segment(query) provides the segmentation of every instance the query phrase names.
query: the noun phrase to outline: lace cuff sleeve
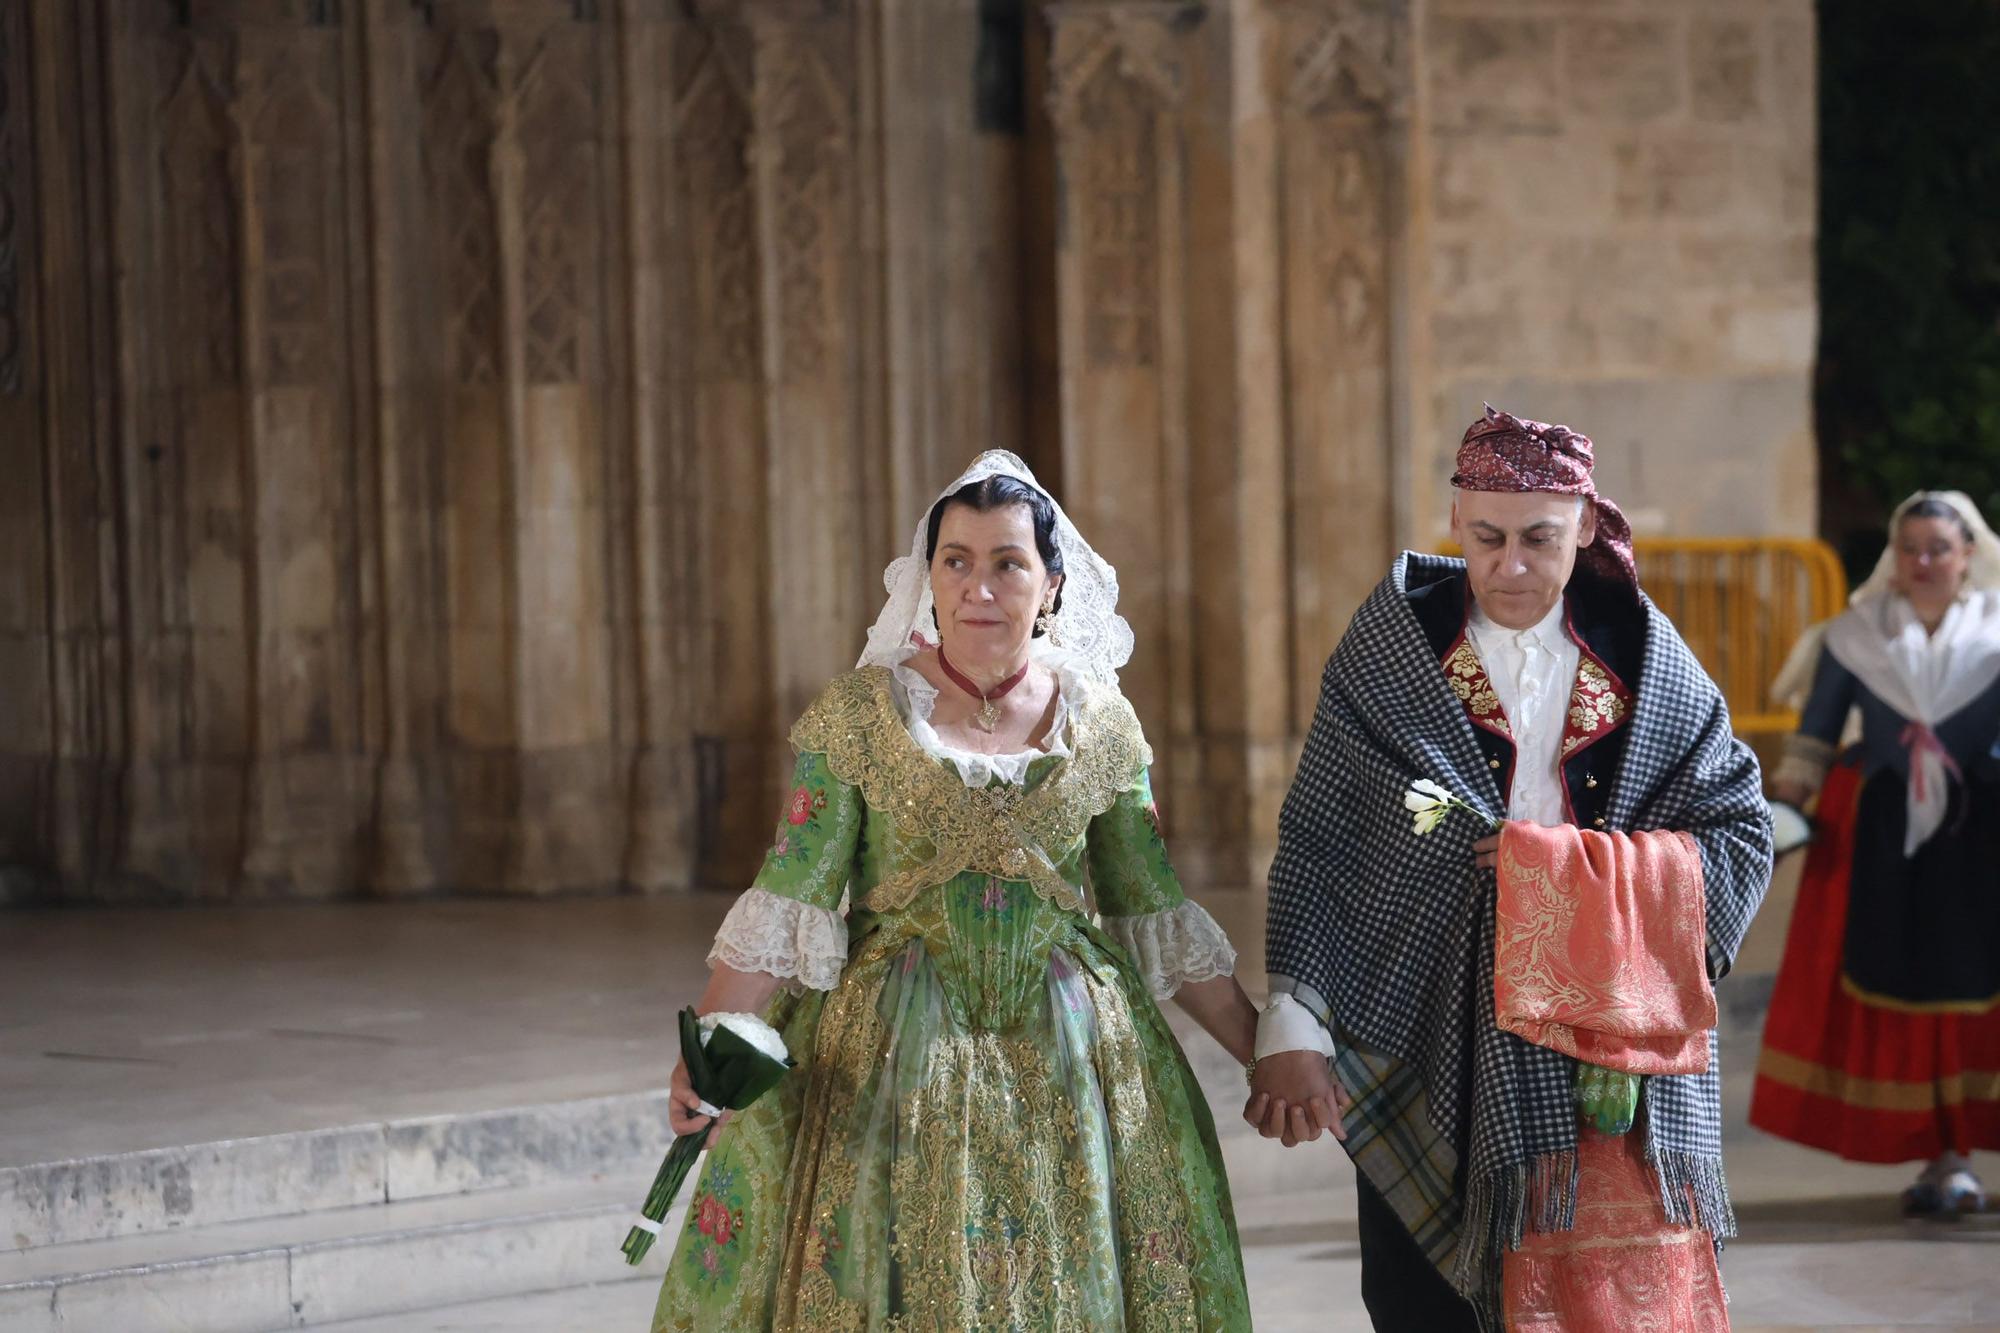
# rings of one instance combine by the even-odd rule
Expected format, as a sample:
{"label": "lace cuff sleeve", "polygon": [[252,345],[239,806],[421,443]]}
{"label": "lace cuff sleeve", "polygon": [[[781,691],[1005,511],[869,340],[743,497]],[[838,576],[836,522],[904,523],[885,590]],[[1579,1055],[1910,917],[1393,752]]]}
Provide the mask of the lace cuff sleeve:
{"label": "lace cuff sleeve", "polygon": [[739,971],[765,973],[788,981],[793,987],[827,991],[836,987],[847,958],[848,937],[845,920],[838,912],[753,887],[742,894],[727,913],[708,957],[709,965],[721,963]]}
{"label": "lace cuff sleeve", "polygon": [[1799,732],[1785,738],[1781,761],[1775,770],[1774,781],[1778,783],[1795,782],[1815,791],[1822,785],[1828,769],[1836,755],[1835,746],[1817,738]]}
{"label": "lace cuff sleeve", "polygon": [[1195,902],[1186,900],[1169,909],[1135,916],[1104,916],[1103,927],[1133,958],[1155,999],[1170,998],[1186,982],[1202,981],[1233,974],[1237,954],[1219,924]]}

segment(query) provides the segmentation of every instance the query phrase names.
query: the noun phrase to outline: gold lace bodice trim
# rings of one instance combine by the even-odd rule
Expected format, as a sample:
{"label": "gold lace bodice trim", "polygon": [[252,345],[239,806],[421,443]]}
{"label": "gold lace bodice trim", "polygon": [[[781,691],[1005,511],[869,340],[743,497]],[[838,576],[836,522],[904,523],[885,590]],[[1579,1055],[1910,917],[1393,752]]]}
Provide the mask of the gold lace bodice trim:
{"label": "gold lace bodice trim", "polygon": [[869,808],[896,822],[905,836],[930,842],[932,858],[891,873],[861,897],[864,906],[878,912],[902,910],[921,892],[969,871],[1030,884],[1043,899],[1068,910],[1088,911],[1081,894],[1057,868],[1084,836],[1089,823],[1139,780],[1152,758],[1130,705],[1113,689],[1089,688],[1071,702],[1071,755],[1031,787],[1004,785],[968,789],[957,773],[921,750],[892,703],[890,670],[876,665],[836,677],[793,728],[790,740],[799,751],[823,754],[835,776],[858,789]]}

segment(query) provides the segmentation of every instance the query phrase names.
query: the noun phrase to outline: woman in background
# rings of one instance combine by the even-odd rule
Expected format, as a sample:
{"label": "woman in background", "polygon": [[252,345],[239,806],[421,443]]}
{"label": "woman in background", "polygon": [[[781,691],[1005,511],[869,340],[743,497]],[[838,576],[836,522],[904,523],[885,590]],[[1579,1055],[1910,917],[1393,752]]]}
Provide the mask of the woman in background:
{"label": "woman in background", "polygon": [[[1843,615],[1807,634],[1776,687],[1780,699],[1806,694],[1801,721],[1772,782],[1775,797],[1801,807],[1818,791],[1817,838],[1808,856],[1766,1027],[1750,1120],[1770,1133],[1859,1162],[1926,1164],[1901,1199],[1906,1216],[1959,1215],[1986,1206],[1970,1152],[2000,1149],[2000,728],[2000,543],[1970,500],[1960,493],[1922,491],[1893,513],[1888,550]],[[1853,711],[1860,717],[1860,742],[1843,756],[1836,747]]]}

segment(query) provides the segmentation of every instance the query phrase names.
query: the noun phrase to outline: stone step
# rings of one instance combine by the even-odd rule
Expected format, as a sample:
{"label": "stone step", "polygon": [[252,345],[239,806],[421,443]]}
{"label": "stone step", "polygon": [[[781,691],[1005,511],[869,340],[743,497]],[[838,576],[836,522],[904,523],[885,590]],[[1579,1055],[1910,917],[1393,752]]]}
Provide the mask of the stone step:
{"label": "stone step", "polygon": [[[413,1118],[0,1169],[0,1252],[484,1191],[592,1181],[646,1182],[667,1145],[665,1091],[653,1090],[525,1107]],[[1349,1169],[1339,1153],[1288,1152],[1262,1140],[1239,1118],[1245,1087],[1237,1064],[1171,1005],[1167,1012],[1210,1103],[1235,1191],[1240,1196],[1307,1193],[1336,1185]],[[1746,1103],[1770,977],[1732,977],[1723,987],[1723,1073],[1731,1108]],[[1741,1133],[1740,1114],[1729,1121]]]}
{"label": "stone step", "polygon": [[[0,1169],[0,1252],[22,1250],[501,1189],[595,1181],[620,1181],[643,1188],[667,1146],[665,1093],[656,1091],[216,1142]],[[1324,1172],[1308,1171],[1309,1184],[1299,1183],[1300,1162],[1260,1139],[1239,1119],[1244,1087],[1238,1066],[1200,1034],[1184,1034],[1195,1070],[1208,1096],[1238,1193],[1286,1193],[1314,1187]]]}
{"label": "stone step", "polygon": [[[1253,1310],[1258,1333],[1362,1333],[1370,1326],[1358,1299],[1351,1196],[1331,1210],[1318,1198],[1260,1200],[1245,1208],[1239,1200],[1238,1217]],[[321,1333],[548,1333],[552,1330],[643,1330],[658,1298],[658,1278],[648,1275],[639,1280],[445,1306],[324,1326]]]}
{"label": "stone step", "polygon": [[0,1168],[0,1245],[18,1250],[306,1213],[439,1197],[471,1191],[616,1179],[626,1184],[649,1179],[669,1141],[664,1090],[525,1107],[408,1119],[29,1165]]}
{"label": "stone step", "polygon": [[644,1265],[629,1267],[618,1249],[643,1194],[644,1180],[489,1190],[457,1197],[331,1210],[279,1220],[259,1220],[53,1246],[0,1255],[0,1327],[15,1333],[91,1330],[200,1330],[204,1333],[249,1333],[379,1317],[519,1294],[661,1276],[680,1220],[678,1210]]}
{"label": "stone step", "polygon": [[458,1304],[324,1326],[321,1333],[545,1333],[589,1330],[610,1333],[644,1333],[659,1296],[658,1278]]}
{"label": "stone step", "polygon": [[[669,1215],[661,1240],[640,1267],[627,1266],[618,1249],[644,1192],[645,1177],[628,1180],[491,1190],[445,1198],[327,1210],[288,1218],[232,1222],[0,1254],[0,1328],[26,1333],[116,1328],[132,1333],[153,1329],[241,1333],[351,1321],[391,1320],[417,1312],[529,1293],[660,1278],[678,1233],[685,1204]],[[1347,1217],[1352,1210],[1351,1190],[1332,1169],[1340,1154],[1325,1144],[1288,1153],[1254,1138],[1242,1144],[1274,1163],[1291,1162],[1291,1183],[1328,1171],[1324,1191],[1267,1197],[1236,1187],[1237,1214],[1247,1225]]]}

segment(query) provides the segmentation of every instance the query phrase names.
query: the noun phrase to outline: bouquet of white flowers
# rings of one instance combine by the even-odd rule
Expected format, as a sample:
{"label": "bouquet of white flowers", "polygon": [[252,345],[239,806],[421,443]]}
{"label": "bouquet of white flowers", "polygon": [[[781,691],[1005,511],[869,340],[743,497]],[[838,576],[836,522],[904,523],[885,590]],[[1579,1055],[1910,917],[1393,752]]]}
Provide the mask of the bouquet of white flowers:
{"label": "bouquet of white flowers", "polygon": [[[780,1034],[754,1015],[738,1013],[712,1014],[698,1018],[690,1006],[679,1015],[682,1059],[703,1114],[717,1119],[723,1112],[744,1110],[775,1085],[793,1065]],[[632,1226],[621,1248],[630,1265],[640,1263],[658,1236],[662,1222],[713,1126],[676,1137],[655,1177],[641,1212],[641,1220]]]}

